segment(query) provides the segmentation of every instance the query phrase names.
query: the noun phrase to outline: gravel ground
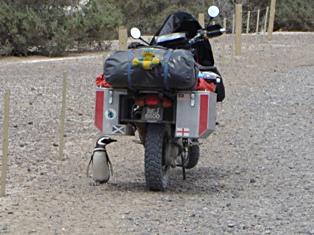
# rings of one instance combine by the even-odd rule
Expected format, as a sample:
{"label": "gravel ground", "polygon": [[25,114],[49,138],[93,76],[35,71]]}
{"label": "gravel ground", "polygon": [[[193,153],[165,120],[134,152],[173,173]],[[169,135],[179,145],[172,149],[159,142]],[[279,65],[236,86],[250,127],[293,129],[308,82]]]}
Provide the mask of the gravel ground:
{"label": "gravel ground", "polygon": [[[231,38],[226,36],[212,41],[219,68],[224,77],[227,94],[225,102],[219,106],[219,125],[215,133],[202,142],[200,164],[187,172],[187,179],[183,182],[180,168],[172,171],[169,190],[162,193],[150,192],[145,189],[143,166],[143,148],[134,137],[118,137],[118,142],[107,147],[116,173],[107,185],[93,186],[90,179],[86,178],[86,168],[94,142],[100,134],[93,125],[94,103],[94,78],[102,69],[102,55],[50,62],[24,63],[12,60],[0,60],[0,124],[3,117],[3,93],[6,88],[11,88],[10,156],[7,191],[7,196],[0,199],[0,234],[309,234],[314,234],[314,129],[314,34],[277,34],[270,44],[264,37],[244,36],[241,57],[231,56]],[[67,105],[65,159],[58,161],[58,122],[61,106],[62,77],[66,70],[69,76]]]}

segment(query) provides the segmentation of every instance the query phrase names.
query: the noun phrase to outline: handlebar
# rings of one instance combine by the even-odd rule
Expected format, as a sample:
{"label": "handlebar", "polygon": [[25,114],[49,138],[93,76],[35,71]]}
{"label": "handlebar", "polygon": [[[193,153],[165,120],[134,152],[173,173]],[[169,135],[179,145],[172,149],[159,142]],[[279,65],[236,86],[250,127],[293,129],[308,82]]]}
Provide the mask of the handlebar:
{"label": "handlebar", "polygon": [[206,36],[209,38],[220,36],[226,31],[225,28],[221,28],[221,29],[209,32],[206,32]]}
{"label": "handlebar", "polygon": [[202,29],[198,31],[197,35],[188,41],[190,45],[192,45],[202,40],[207,38],[211,38],[219,36],[221,36],[226,30],[220,26],[220,28],[212,31],[209,31]]}
{"label": "handlebar", "polygon": [[198,34],[187,42],[191,45],[192,45],[196,43],[201,39],[203,35],[199,33],[196,33]]}

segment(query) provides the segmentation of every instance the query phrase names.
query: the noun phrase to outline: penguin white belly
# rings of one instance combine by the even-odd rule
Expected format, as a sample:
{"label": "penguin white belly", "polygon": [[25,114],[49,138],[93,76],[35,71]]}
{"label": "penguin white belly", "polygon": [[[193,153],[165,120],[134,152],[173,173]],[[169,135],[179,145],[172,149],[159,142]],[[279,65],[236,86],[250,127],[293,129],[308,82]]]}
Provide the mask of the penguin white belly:
{"label": "penguin white belly", "polygon": [[92,162],[92,173],[93,179],[97,182],[102,183],[107,183],[110,177],[110,172],[109,163],[106,154],[106,152],[102,151],[95,151],[94,154]]}

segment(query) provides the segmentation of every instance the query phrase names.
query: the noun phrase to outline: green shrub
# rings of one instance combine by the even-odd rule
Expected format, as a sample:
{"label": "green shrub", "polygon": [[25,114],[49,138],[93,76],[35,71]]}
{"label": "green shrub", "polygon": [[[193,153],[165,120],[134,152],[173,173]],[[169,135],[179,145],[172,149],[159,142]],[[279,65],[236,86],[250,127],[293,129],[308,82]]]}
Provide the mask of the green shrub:
{"label": "green shrub", "polygon": [[[55,56],[62,55],[68,50],[74,47],[76,43],[100,43],[105,39],[111,39],[116,36],[115,30],[121,22],[120,18],[121,14],[112,4],[98,4],[95,0],[89,1],[88,5],[82,6],[76,5],[68,5],[64,3],[65,1],[58,0],[48,5],[49,0],[43,1],[30,0],[24,1],[4,1],[0,5],[0,55],[16,55],[21,56],[33,54],[38,54],[50,56]],[[69,3],[74,1],[66,1]]]}
{"label": "green shrub", "polygon": [[278,0],[276,12],[276,18],[275,27],[277,29],[292,30],[303,31],[314,31],[314,0]]}

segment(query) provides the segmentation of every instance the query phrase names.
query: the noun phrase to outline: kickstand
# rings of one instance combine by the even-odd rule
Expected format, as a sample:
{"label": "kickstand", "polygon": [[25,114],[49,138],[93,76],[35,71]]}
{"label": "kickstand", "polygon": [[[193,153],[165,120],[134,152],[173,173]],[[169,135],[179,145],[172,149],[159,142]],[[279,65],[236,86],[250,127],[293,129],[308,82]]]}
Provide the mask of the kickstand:
{"label": "kickstand", "polygon": [[184,162],[185,164],[184,154],[186,154],[186,152],[184,150],[182,154],[181,152],[181,160],[182,166],[181,164],[183,176],[183,180],[186,180],[186,178],[185,166]]}

